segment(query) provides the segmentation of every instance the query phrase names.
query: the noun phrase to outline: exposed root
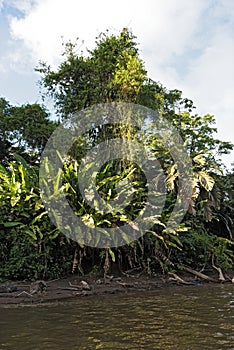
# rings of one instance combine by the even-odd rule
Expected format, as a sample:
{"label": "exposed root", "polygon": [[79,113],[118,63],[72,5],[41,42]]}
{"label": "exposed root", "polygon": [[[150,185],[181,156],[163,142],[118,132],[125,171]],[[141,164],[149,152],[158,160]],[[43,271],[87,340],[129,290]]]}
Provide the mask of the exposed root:
{"label": "exposed root", "polygon": [[219,274],[219,280],[220,282],[224,282],[226,280],[221,269],[221,268],[215,266],[214,263],[214,255],[212,255],[212,266]]}

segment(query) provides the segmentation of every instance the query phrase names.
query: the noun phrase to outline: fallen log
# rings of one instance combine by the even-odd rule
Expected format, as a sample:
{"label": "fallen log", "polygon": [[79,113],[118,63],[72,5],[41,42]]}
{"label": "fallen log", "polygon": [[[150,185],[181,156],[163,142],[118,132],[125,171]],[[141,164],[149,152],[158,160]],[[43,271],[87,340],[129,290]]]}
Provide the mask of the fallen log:
{"label": "fallen log", "polygon": [[218,279],[213,278],[206,275],[202,273],[187,267],[183,266],[183,270],[192,274],[202,279],[212,282],[217,283],[221,281]]}

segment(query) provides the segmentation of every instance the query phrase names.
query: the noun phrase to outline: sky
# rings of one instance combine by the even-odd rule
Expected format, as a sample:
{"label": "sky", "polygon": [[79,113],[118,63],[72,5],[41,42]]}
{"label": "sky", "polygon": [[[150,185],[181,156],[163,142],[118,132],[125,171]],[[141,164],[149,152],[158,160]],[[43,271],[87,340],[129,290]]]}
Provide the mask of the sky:
{"label": "sky", "polygon": [[[124,26],[131,29],[139,44],[140,55],[144,62],[150,78],[161,83],[168,88],[182,90],[184,96],[193,100],[197,108],[197,113],[202,115],[208,113],[215,116],[218,132],[217,137],[225,141],[234,142],[234,0],[117,0],[0,0],[0,97],[4,97],[14,105],[19,105],[28,103],[41,102],[38,83],[40,76],[35,70],[40,61],[46,61],[51,67],[56,68],[62,60],[63,42],[79,38],[79,50],[92,49],[95,43],[95,37],[108,29],[110,33],[118,34]],[[229,155],[224,157],[223,161],[229,168],[234,159],[234,151]]]}

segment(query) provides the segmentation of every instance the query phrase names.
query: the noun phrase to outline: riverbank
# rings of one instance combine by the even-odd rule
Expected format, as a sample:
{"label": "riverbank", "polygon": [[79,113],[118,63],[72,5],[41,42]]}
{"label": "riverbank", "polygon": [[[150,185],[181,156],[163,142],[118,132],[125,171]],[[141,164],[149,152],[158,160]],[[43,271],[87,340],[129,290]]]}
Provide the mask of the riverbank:
{"label": "riverbank", "polygon": [[[0,304],[41,303],[51,301],[57,301],[67,299],[86,297],[96,295],[123,293],[127,293],[133,291],[145,292],[147,291],[165,288],[174,285],[180,285],[181,287],[191,285],[195,285],[214,283],[186,273],[179,276],[174,274],[163,275],[159,275],[152,277],[145,275],[125,275],[120,277],[118,276],[107,276],[106,279],[102,278],[96,278],[89,276],[71,276],[67,278],[50,281],[37,281],[32,283],[28,282],[9,282],[0,285]],[[212,274],[209,274],[209,278],[214,279],[218,277]],[[227,283],[232,283],[230,279],[224,282]]]}

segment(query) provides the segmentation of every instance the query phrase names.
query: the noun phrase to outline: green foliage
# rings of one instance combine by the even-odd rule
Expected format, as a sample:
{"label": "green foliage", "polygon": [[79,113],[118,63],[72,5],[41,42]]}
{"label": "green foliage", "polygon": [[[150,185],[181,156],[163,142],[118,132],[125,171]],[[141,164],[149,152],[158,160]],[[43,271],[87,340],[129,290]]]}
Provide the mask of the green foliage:
{"label": "green foliage", "polygon": [[229,270],[227,269],[233,268],[234,250],[234,242],[228,239],[221,237],[213,236],[213,252],[215,259],[215,263],[220,267],[225,270]]}
{"label": "green foliage", "polygon": [[[193,177],[191,181],[193,188],[193,194],[189,201],[189,211],[195,218],[191,229],[191,215],[188,215],[184,222],[176,231],[170,232],[166,229],[166,224],[175,204],[180,175],[178,169],[170,153],[158,136],[158,132],[152,124],[137,140],[143,140],[160,164],[166,177],[166,188],[167,192],[166,203],[160,218],[152,218],[152,229],[146,235],[147,246],[154,246],[155,242],[160,242],[161,246],[156,250],[162,252],[165,256],[177,249],[178,258],[188,263],[204,263],[208,261],[213,245],[209,228],[217,217],[220,207],[219,189],[216,183],[217,177],[221,172],[221,161],[215,157],[227,152],[232,148],[232,144],[213,138],[216,131],[214,127],[215,119],[210,115],[200,116],[194,113],[195,108],[192,101],[182,96],[182,92],[176,89],[169,90],[148,78],[139,54],[135,39],[130,31],[123,29],[119,36],[102,33],[97,39],[95,48],[88,51],[88,56],[76,53],[76,44],[69,43],[65,45],[64,60],[57,70],[53,71],[44,63],[37,69],[42,75],[42,85],[51,95],[54,99],[57,110],[63,118],[67,118],[73,113],[87,107],[101,102],[120,101],[134,102],[152,108],[159,113],[176,128],[184,140],[184,146],[191,158],[193,166]],[[144,206],[147,194],[143,177],[137,178],[139,172],[135,171],[131,185],[138,182],[138,187],[134,188],[135,194],[134,200],[123,212],[109,213],[104,218],[99,211],[90,209],[82,199],[77,188],[77,174],[73,171],[79,167],[79,161],[89,148],[106,139],[123,135],[124,130],[119,129],[117,134],[115,125],[114,129],[100,129],[84,137],[83,147],[74,147],[71,156],[71,164],[67,166],[66,173],[67,188],[70,202],[76,203],[76,213],[83,216],[84,221],[90,225],[105,225],[109,227],[117,224],[121,229],[121,224],[135,218]],[[116,162],[106,164],[100,171],[97,177],[96,188],[107,202],[116,198],[120,184],[128,177],[135,165],[131,164],[119,168]],[[142,257],[141,265],[144,259],[151,258],[150,267],[154,262],[154,249],[149,248],[148,255]],[[125,187],[123,190],[127,197],[130,187]],[[140,262],[136,257],[131,257],[130,261]],[[86,137],[91,137],[92,142],[88,141]],[[144,244],[140,246],[145,252]],[[133,254],[130,249],[129,256]],[[78,163],[73,163],[74,158]],[[162,259],[157,259],[163,264]]]}
{"label": "green foliage", "polygon": [[59,67],[57,71],[52,71],[50,67],[43,63],[37,69],[43,76],[42,84],[55,100],[58,113],[64,118],[68,118],[73,113],[95,104],[116,101],[125,101],[138,102],[138,97],[146,77],[146,72],[139,57],[134,37],[127,29],[123,29],[119,36],[109,35],[103,33],[96,39],[96,47],[93,51],[88,50],[88,58],[82,52],[78,55],[75,53],[76,45],[69,42],[65,46],[65,50],[64,55],[66,59]]}
{"label": "green foliage", "polygon": [[8,278],[35,279],[41,277],[52,277],[61,274],[67,263],[60,265],[60,261],[61,257],[57,256],[56,248],[57,250],[60,244],[61,236],[58,230],[53,227],[48,217],[40,198],[38,179],[38,170],[36,166],[32,166],[26,163],[24,159],[16,154],[17,161],[11,161],[7,167],[0,166],[0,200],[1,204],[0,213],[0,256],[1,261],[0,275]]}
{"label": "green foliage", "polygon": [[173,251],[173,258],[178,264],[191,266],[195,268],[201,268],[210,261],[213,246],[211,238],[203,228],[197,223],[197,229],[190,229],[185,233],[180,236],[182,247],[182,251]]}
{"label": "green foliage", "polygon": [[[228,142],[223,142],[213,137],[216,132],[214,116],[208,114],[204,116],[197,115],[192,101],[183,97],[182,92],[176,89],[169,90],[149,78],[142,62],[134,36],[128,29],[124,28],[118,36],[103,32],[96,40],[96,47],[85,54],[76,52],[77,46],[70,42],[65,44],[64,59],[57,70],[53,70],[45,63],[41,63],[38,69],[42,76],[41,86],[45,89],[44,97],[49,94],[53,97],[58,115],[65,119],[85,108],[96,104],[115,101],[133,102],[153,109],[174,126],[183,139],[183,146],[190,156],[193,169],[191,180],[193,191],[192,198],[185,198],[188,202],[189,210],[182,223],[174,230],[167,229],[167,222],[172,212],[177,198],[180,178],[179,168],[153,124],[139,130],[134,130],[128,125],[104,125],[91,130],[80,137],[73,145],[63,162],[63,170],[55,174],[47,183],[46,191],[53,199],[65,194],[71,207],[87,226],[101,228],[117,227],[127,245],[114,249],[94,249],[71,242],[52,225],[40,197],[37,162],[47,141],[57,124],[51,121],[45,108],[36,104],[13,107],[4,98],[0,100],[0,277],[19,279],[53,278],[65,274],[72,269],[72,258],[74,251],[79,254],[79,271],[83,271],[82,263],[90,271],[90,265],[97,266],[102,263],[105,274],[113,263],[120,265],[120,269],[140,268],[153,275],[160,269],[164,272],[179,265],[189,265],[196,268],[211,264],[213,258],[217,266],[226,269],[233,265],[233,226],[234,218],[233,171],[224,176],[222,172],[222,165],[219,157],[234,147]],[[165,180],[165,190],[166,200],[161,215],[153,215],[147,219],[153,225],[144,236],[134,242],[129,242],[121,226],[134,220],[144,208],[149,193],[144,173],[129,155],[128,160],[115,159],[103,165],[95,177],[95,189],[108,205],[120,195],[131,200],[126,207],[113,211],[112,206],[104,215],[93,199],[93,207],[87,204],[81,194],[78,185],[78,177],[80,162],[89,150],[103,141],[115,138],[122,138],[144,142],[152,156],[160,163]],[[156,188],[155,193],[151,193],[155,198],[155,203],[160,206],[158,193]],[[86,189],[88,196],[92,198],[92,187]],[[97,234],[97,245],[100,238]],[[47,162],[48,169],[52,166]]]}
{"label": "green foliage", "polygon": [[187,222],[187,232],[182,233],[180,234],[181,250],[173,250],[171,257],[178,265],[189,265],[195,268],[211,267],[213,259],[217,266],[225,270],[232,268],[233,264],[234,252],[233,247],[234,243],[232,240],[222,237],[216,235],[216,234],[209,232],[209,225],[206,224],[201,220],[197,217],[192,219]]}
{"label": "green foliage", "polygon": [[18,107],[13,106],[3,98],[0,98],[0,162],[4,164],[8,161],[13,159],[13,154],[17,153],[23,156],[24,158],[33,163],[38,162],[39,157],[47,141],[57,124],[49,120],[49,116],[45,108],[37,104],[29,104]]}

